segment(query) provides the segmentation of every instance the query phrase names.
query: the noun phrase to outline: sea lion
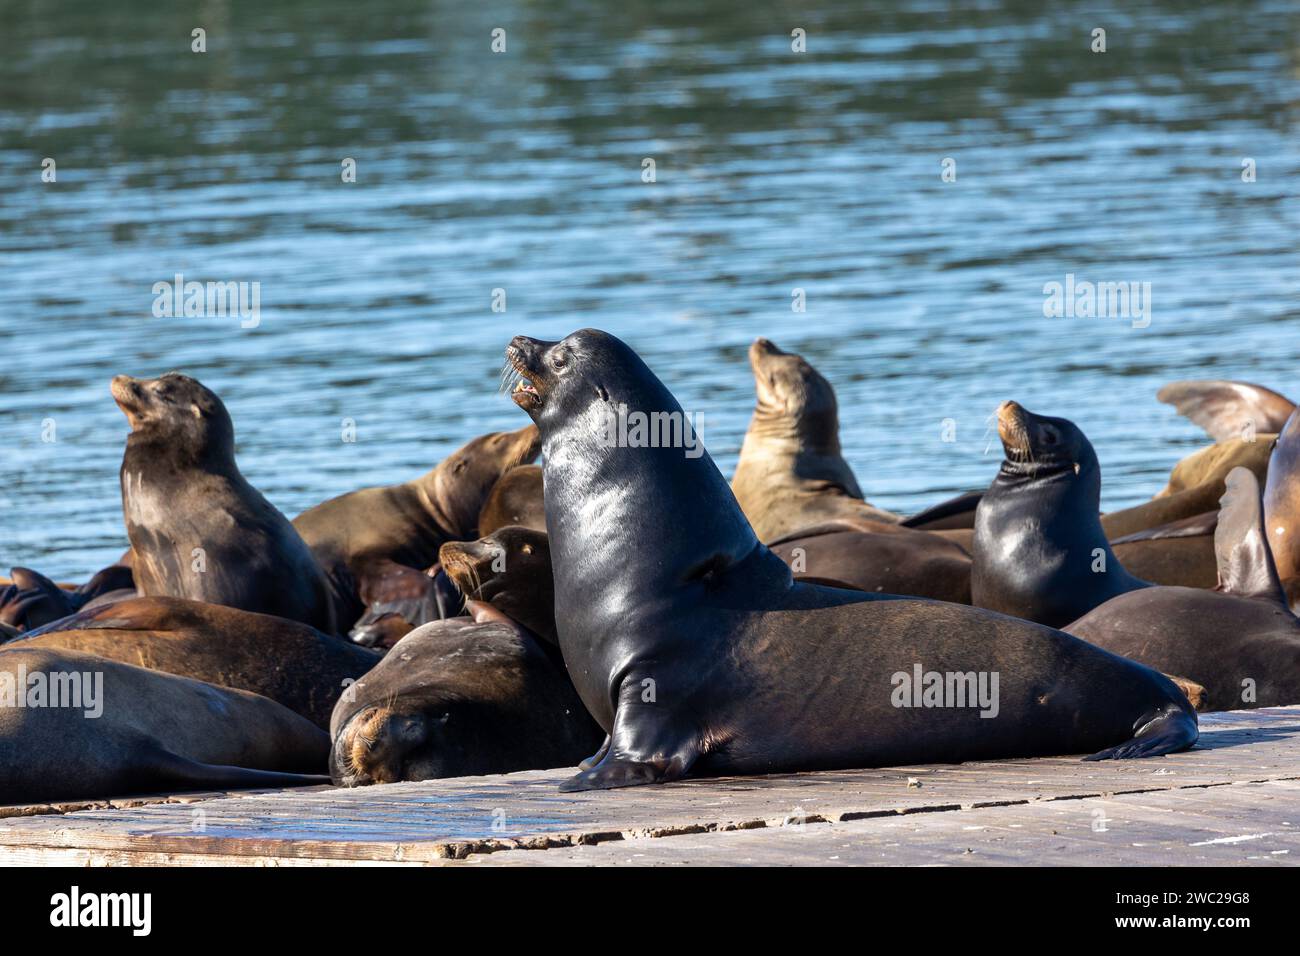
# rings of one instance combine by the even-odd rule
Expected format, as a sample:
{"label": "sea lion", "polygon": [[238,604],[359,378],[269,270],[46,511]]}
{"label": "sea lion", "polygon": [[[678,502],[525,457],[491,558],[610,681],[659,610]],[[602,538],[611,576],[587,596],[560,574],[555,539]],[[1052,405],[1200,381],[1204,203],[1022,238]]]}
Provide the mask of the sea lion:
{"label": "sea lion", "polygon": [[335,703],[348,684],[363,675],[380,661],[380,655],[304,624],[277,617],[176,598],[134,598],[78,613],[17,640],[10,647],[47,647],[94,654],[104,658],[250,692],[269,698],[326,729]]}
{"label": "sea lion", "polygon": [[298,620],[332,634],[336,629],[327,578],[290,522],[243,477],[235,461],[233,423],[221,399],[195,379],[171,371],[158,379],[140,380],[121,374],[112,380],[111,393],[131,425],[120,474],[124,516],[133,555],[133,580],[140,596],[185,598]]}
{"label": "sea lion", "polygon": [[524,527],[506,526],[474,542],[449,542],[440,549],[440,561],[461,593],[471,600],[488,603],[552,647],[556,646],[554,593],[549,545],[546,532]]}
{"label": "sea lion", "polygon": [[1253,471],[1262,484],[1266,481],[1269,457],[1277,434],[1271,433],[1255,434],[1251,440],[1234,437],[1224,439],[1188,455],[1174,465],[1166,485],[1154,498],[1159,499],[1169,497],[1191,489],[1211,485],[1221,493],[1226,475],[1235,467],[1246,467]]}
{"label": "sea lion", "polygon": [[1292,607],[1300,607],[1300,415],[1293,413],[1282,428],[1273,445],[1263,499],[1268,539],[1278,575]]}
{"label": "sea lion", "polygon": [[[787,565],[761,544],[704,448],[626,447],[607,441],[610,420],[623,413],[685,420],[679,403],[632,349],[608,333],[584,329],[557,343],[516,336],[506,354],[517,379],[513,397],[542,430],[546,513],[555,587],[558,637],[569,675],[588,710],[611,739],[563,789],[586,790],[664,782],[685,776],[768,773],[1100,751],[1092,759],[1148,756],[1185,749],[1198,738],[1195,712],[1168,678],[1047,627],[960,605],[795,583]],[[911,690],[912,675],[942,698],[945,673],[970,676],[947,706],[928,708]],[[997,716],[970,707],[966,692],[997,703]]]}
{"label": "sea lion", "polygon": [[975,605],[1056,627],[1069,623],[1118,594],[1151,585],[1129,573],[1112,552],[1099,520],[1101,473],[1096,454],[1086,436],[1069,420],[1035,415],[1010,400],[998,407],[998,431],[1006,454],[1001,469],[979,504],[975,529],[971,598]]}
{"label": "sea lion", "polygon": [[465,617],[426,624],[405,636],[370,673],[357,682],[336,706],[331,723],[330,775],[341,786],[500,773],[571,765],[600,745],[601,732],[582,706],[565,672],[523,628],[505,621],[478,623]]}
{"label": "sea lion", "polygon": [[796,580],[834,580],[838,585],[865,591],[925,597],[965,604],[971,603],[971,557],[958,545],[939,536],[922,532],[891,533],[883,534],[844,529],[835,524],[798,531],[794,536],[769,542],[770,549],[790,566]]}
{"label": "sea lion", "polygon": [[326,782],[317,775],[325,766],[329,743],[327,735],[312,723],[267,698],[74,651],[26,646],[21,643],[0,650],[0,767],[0,803],[11,804],[114,797],[147,792],[289,786]]}
{"label": "sea lion", "polygon": [[408,482],[390,486],[365,488],[332,498],[300,514],[292,522],[330,578],[342,631],[350,629],[367,609],[362,594],[371,578],[381,578],[394,564],[421,571],[436,563],[438,548],[447,541],[477,538],[478,516],[488,494],[499,478],[517,465],[534,460],[539,449],[536,429],[530,426],[511,432],[496,432],[474,438],[425,474]]}
{"label": "sea lion", "polygon": [[1157,400],[1174,406],[1179,413],[1203,428],[1216,441],[1279,432],[1296,407],[1290,399],[1262,386],[1250,383],[1220,380],[1186,380],[1169,383],[1157,392]]}
{"label": "sea lion", "polygon": [[765,338],[757,338],[748,349],[756,388],[756,404],[731,483],[732,491],[760,540],[774,540],[830,519],[851,518],[859,521],[863,530],[887,533],[898,524],[899,516],[866,503],[850,465],[841,456],[836,395],[830,383],[799,355],[784,352]]}
{"label": "sea lion", "polygon": [[1293,704],[1300,699],[1300,621],[1288,610],[1269,548],[1258,479],[1249,469],[1238,467],[1229,474],[1215,537],[1220,583],[1217,591],[1175,587],[1154,587],[1121,594],[1066,627],[1066,631],[1107,650],[1161,670],[1182,674],[1205,687],[1203,707],[1214,710]]}
{"label": "sea lion", "polygon": [[538,465],[528,464],[511,469],[494,485],[480,512],[478,520],[478,533],[482,536],[487,536],[504,527],[511,526],[524,527],[539,531],[545,531],[545,521],[542,486],[542,470]]}
{"label": "sea lion", "polygon": [[78,586],[58,584],[38,572],[25,568],[12,568],[10,583],[0,590],[0,623],[9,624],[19,631],[31,630],[72,614],[91,603],[103,603],[98,600],[112,595],[116,599],[135,593],[133,575],[130,567],[116,564],[99,571],[85,584]]}
{"label": "sea lion", "polygon": [[358,582],[360,587],[359,596],[366,609],[347,635],[354,642],[366,647],[389,648],[414,628],[429,622],[457,616],[463,613],[464,598],[438,563],[422,571],[385,560],[376,560],[367,564],[367,573]]}

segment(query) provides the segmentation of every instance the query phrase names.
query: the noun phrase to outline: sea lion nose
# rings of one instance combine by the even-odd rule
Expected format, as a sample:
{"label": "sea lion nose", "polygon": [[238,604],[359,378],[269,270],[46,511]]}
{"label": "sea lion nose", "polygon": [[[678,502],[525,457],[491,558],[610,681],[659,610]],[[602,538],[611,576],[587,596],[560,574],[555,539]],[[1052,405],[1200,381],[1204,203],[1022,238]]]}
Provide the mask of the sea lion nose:
{"label": "sea lion nose", "polygon": [[110,384],[110,393],[116,399],[138,397],[140,393],[140,386],[137,380],[127,375],[121,374],[113,377]]}

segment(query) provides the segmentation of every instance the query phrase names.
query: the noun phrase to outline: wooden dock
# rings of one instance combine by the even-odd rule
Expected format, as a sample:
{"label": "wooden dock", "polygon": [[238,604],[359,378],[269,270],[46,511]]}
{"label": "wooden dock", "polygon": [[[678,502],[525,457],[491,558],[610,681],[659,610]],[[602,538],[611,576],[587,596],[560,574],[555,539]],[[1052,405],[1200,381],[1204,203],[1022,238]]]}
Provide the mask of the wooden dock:
{"label": "wooden dock", "polygon": [[1193,752],[1149,760],[1092,763],[1056,758],[706,780],[592,793],[561,794],[556,785],[570,770],[542,771],[340,790],[329,788],[177,795],[93,803],[0,808],[0,864],[147,865],[658,865],[662,864],[983,865],[1300,865],[1300,710],[1298,706],[1202,716],[1202,740]]}

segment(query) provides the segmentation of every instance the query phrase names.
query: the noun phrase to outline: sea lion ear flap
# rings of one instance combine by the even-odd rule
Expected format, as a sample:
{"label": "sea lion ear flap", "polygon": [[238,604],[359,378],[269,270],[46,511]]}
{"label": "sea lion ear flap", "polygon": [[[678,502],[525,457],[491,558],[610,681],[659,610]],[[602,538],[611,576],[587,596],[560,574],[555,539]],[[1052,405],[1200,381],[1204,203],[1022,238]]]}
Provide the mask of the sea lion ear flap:
{"label": "sea lion ear flap", "polygon": [[1179,413],[1203,428],[1216,441],[1243,436],[1244,429],[1252,427],[1255,433],[1279,433],[1296,405],[1288,399],[1269,389],[1249,383],[1220,380],[1184,380],[1170,383],[1162,387],[1157,394],[1158,401],[1173,405]]}
{"label": "sea lion ear flap", "polygon": [[191,411],[195,418],[201,419],[205,413],[198,403],[191,403]]}
{"label": "sea lion ear flap", "polygon": [[1250,469],[1238,466],[1228,474],[1215,533],[1215,550],[1218,569],[1218,590],[1236,595],[1265,598],[1285,604],[1286,600],[1269,547],[1264,520],[1262,500],[1258,479]]}

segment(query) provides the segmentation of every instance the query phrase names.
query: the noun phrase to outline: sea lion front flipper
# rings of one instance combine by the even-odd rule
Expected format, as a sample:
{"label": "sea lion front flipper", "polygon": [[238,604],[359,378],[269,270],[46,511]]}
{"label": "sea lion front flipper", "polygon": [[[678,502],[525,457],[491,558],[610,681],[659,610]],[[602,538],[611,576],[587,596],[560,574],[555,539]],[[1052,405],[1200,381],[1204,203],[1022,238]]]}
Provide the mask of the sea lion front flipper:
{"label": "sea lion front flipper", "polygon": [[1219,519],[1215,532],[1215,553],[1218,570],[1218,589],[1227,593],[1260,598],[1285,603],[1286,599],[1268,542],[1261,493],[1257,477],[1248,469],[1238,466],[1227,475],[1225,492],[1220,499]]}
{"label": "sea lion front flipper", "polygon": [[1295,407],[1294,402],[1271,390],[1255,384],[1222,380],[1185,380],[1168,383],[1157,392],[1157,400],[1174,406],[1179,413],[1206,430],[1216,441],[1239,436],[1247,425],[1252,425],[1256,433],[1279,432]]}
{"label": "sea lion front flipper", "polygon": [[700,754],[698,739],[681,733],[670,709],[660,704],[643,700],[643,688],[639,673],[630,673],[624,679],[620,689],[612,732],[593,765],[560,784],[561,792],[617,788],[667,782],[683,778]]}
{"label": "sea lion front flipper", "polygon": [[1168,703],[1141,722],[1131,739],[1123,743],[1083,758],[1084,761],[1098,761],[1110,759],[1137,759],[1179,752],[1191,747],[1199,737],[1198,723],[1194,714],[1173,703]]}

